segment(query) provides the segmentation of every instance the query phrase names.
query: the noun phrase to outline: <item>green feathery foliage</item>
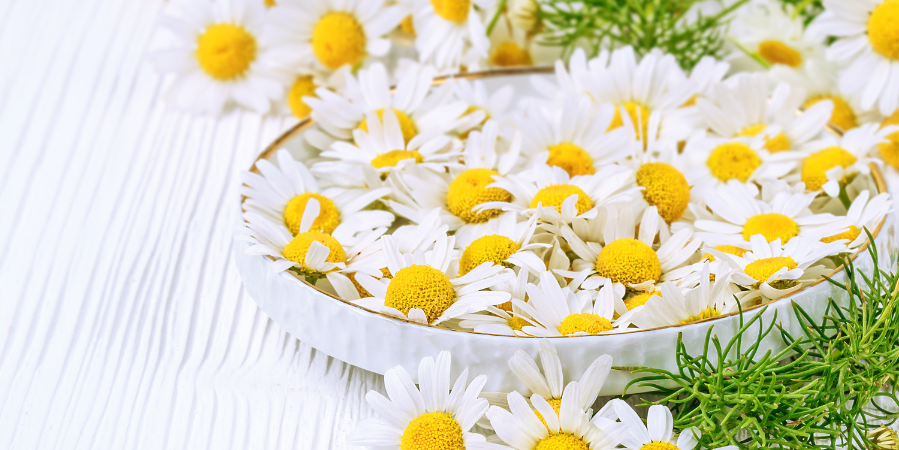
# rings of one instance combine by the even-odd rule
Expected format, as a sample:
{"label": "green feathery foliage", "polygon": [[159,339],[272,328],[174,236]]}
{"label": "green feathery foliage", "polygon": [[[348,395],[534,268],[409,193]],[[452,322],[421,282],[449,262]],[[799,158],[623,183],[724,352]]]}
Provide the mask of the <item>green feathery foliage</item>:
{"label": "green feathery foliage", "polygon": [[[793,309],[803,329],[802,336],[793,336],[778,326],[776,316],[766,325],[758,312],[748,319],[730,341],[723,343],[709,329],[702,354],[693,357],[679,338],[677,349],[678,371],[674,373],[646,367],[627,369],[644,375],[629,384],[651,389],[650,394],[662,396],[661,400],[644,404],[664,404],[673,411],[676,429],[683,430],[695,426],[702,431],[701,446],[708,448],[732,445],[750,449],[832,449],[839,445],[859,449],[876,448],[870,442],[881,424],[894,422],[899,415],[880,406],[899,401],[895,387],[899,373],[899,309],[897,297],[899,276],[877,269],[871,275],[860,271],[846,258],[847,285],[831,280],[842,292],[842,300],[830,298],[823,320],[816,321],[796,303]],[[760,352],[760,342],[765,338],[782,339],[786,348],[779,352]],[[875,267],[880,267],[876,248],[869,246]]]}
{"label": "green feathery foliage", "polygon": [[726,24],[730,18],[732,12],[749,0],[738,0],[713,14],[703,14],[699,8],[693,8],[702,0],[538,0],[541,31],[539,35],[542,44],[563,47],[563,59],[567,58],[577,47],[582,47],[592,55],[597,55],[600,49],[631,45],[641,57],[656,48],[674,56],[684,69],[691,69],[704,56],[720,56]]}

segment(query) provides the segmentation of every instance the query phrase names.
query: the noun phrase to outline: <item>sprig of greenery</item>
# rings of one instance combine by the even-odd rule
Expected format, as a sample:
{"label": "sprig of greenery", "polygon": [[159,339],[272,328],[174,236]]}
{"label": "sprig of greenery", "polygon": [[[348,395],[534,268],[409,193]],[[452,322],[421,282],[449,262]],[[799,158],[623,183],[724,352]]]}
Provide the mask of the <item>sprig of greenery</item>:
{"label": "sprig of greenery", "polygon": [[567,58],[577,47],[582,47],[595,56],[601,48],[609,48],[631,45],[639,55],[644,55],[656,48],[674,56],[684,69],[691,69],[703,56],[719,56],[723,44],[724,26],[730,18],[732,12],[749,0],[738,0],[715,14],[705,15],[696,6],[701,0],[538,0],[541,27],[540,42],[544,45],[563,46],[563,57]]}
{"label": "sprig of greenery", "polygon": [[807,24],[821,13],[824,9],[822,0],[779,0],[786,5],[792,5],[794,8],[793,18],[795,19],[799,17],[803,17],[803,23]]}
{"label": "sprig of greenery", "polygon": [[[701,354],[693,357],[679,337],[676,351],[677,373],[645,367],[630,370],[644,375],[627,385],[650,389],[649,394],[661,396],[661,401],[644,401],[644,405],[663,404],[671,408],[678,431],[696,426],[702,432],[701,445],[708,448],[737,444],[742,448],[830,449],[847,444],[849,448],[871,448],[868,436],[881,424],[895,421],[899,415],[881,407],[879,401],[897,402],[896,382],[899,371],[899,276],[880,270],[878,251],[873,244],[869,247],[876,269],[869,275],[856,269],[850,259],[846,258],[847,285],[830,280],[839,289],[837,298],[829,299],[824,318],[816,321],[796,303],[793,308],[804,334],[794,337],[779,326],[776,315],[767,325],[762,319],[764,309],[744,322],[741,315],[739,332],[724,345],[710,328]],[[760,351],[764,339],[782,339],[786,347],[777,353]]]}

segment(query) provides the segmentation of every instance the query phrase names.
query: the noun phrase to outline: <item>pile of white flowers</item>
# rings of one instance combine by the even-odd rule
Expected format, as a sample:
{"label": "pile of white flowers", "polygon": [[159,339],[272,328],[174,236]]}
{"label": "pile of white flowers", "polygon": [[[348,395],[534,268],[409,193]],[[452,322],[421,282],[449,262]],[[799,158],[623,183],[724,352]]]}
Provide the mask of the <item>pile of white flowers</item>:
{"label": "pile of white flowers", "polygon": [[483,80],[452,79],[433,87],[434,68],[411,65],[391,91],[385,68],[377,63],[348,78],[346,95],[320,89],[318,98],[307,98],[315,124],[304,131],[305,161],[296,161],[286,149],[276,152],[277,165],[262,159],[242,180],[250,254],[269,255],[275,270],[291,270],[320,289],[368,309],[419,323],[493,334],[528,336],[584,335],[661,327],[708,319],[789,295],[835,269],[841,255],[858,250],[892,208],[888,193],[878,193],[869,169],[898,127],[869,122],[840,134],[826,130],[835,106],[829,99],[809,105],[806,91],[782,82],[772,86],[763,74],[741,73],[725,78],[729,65],[707,57],[689,74],[680,69],[672,57],[655,52],[639,60],[628,47],[589,58],[577,51],[568,64],[557,63],[555,77],[534,75],[530,81],[541,97],[523,97],[511,108],[514,93],[509,85],[489,93]]}

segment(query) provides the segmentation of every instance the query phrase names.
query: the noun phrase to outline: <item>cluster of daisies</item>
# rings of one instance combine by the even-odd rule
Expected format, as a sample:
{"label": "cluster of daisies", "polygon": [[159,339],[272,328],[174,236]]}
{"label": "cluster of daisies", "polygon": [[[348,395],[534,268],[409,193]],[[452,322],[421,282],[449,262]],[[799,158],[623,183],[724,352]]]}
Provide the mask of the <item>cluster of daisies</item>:
{"label": "cluster of daisies", "polygon": [[[453,382],[450,375],[451,355],[443,351],[436,359],[428,357],[422,360],[418,369],[418,387],[412,381],[412,377],[400,365],[386,372],[385,385],[389,399],[376,391],[369,391],[365,399],[380,418],[361,422],[350,437],[350,443],[378,449],[489,450],[606,450],[617,449],[644,450],[693,450],[702,436],[698,429],[689,428],[676,435],[672,413],[665,405],[650,406],[645,424],[634,410],[621,399],[612,399],[594,413],[593,406],[612,368],[612,357],[605,355],[597,358],[577,380],[564,380],[562,363],[555,349],[546,339],[542,341],[538,355],[539,363],[521,349],[507,362],[510,370],[526,388],[523,393],[514,391],[507,395],[482,392],[487,378],[481,374],[470,381],[467,368]],[[726,446],[717,450],[736,450],[737,446]]]}
{"label": "cluster of daisies", "polygon": [[743,73],[727,77],[728,64],[707,58],[688,74],[669,56],[657,52],[638,59],[629,47],[590,58],[577,51],[567,66],[558,61],[555,76],[534,76],[530,79],[540,96],[523,97],[513,106],[511,85],[489,92],[483,80],[457,78],[432,86],[435,70],[427,66],[411,67],[392,91],[384,67],[376,64],[349,78],[347,95],[320,90],[321,98],[308,99],[315,125],[303,131],[302,161],[283,148],[242,177],[248,254],[268,255],[275,271],[289,270],[324,291],[372,311],[423,324],[501,335],[536,336],[592,335],[669,326],[714,318],[789,295],[836,269],[843,255],[857,251],[893,208],[888,193],[879,193],[869,170],[897,126],[868,123],[839,134],[826,130],[835,104],[825,99],[803,109],[804,91],[783,82],[772,86],[763,74]]}

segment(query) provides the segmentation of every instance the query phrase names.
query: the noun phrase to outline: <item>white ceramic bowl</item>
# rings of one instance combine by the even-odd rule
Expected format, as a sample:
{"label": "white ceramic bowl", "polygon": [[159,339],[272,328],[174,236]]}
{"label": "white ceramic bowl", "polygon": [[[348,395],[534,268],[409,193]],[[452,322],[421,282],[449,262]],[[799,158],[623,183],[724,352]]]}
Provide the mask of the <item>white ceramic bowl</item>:
{"label": "white ceramic bowl", "polygon": [[[507,361],[520,348],[536,357],[539,341],[535,338],[490,335],[416,324],[367,310],[318,290],[289,272],[274,272],[269,257],[243,255],[249,243],[237,240],[235,244],[235,258],[247,292],[274,321],[296,338],[339,360],[380,374],[400,364],[415,378],[420,359],[448,349],[453,355],[453,378],[466,366],[474,374],[488,374],[486,391],[501,392],[524,388],[508,370]],[[731,315],[685,325],[608,335],[551,338],[564,365],[566,379],[577,378],[599,355],[610,354],[616,366],[647,366],[676,371],[675,350],[679,335],[692,354],[699,354],[710,326],[725,343],[739,327],[739,316]],[[758,307],[747,310],[744,317],[764,311],[763,319],[766,324],[776,316],[784,328],[795,335],[802,333],[791,306],[792,302],[798,303],[813,317],[822,317],[829,297],[844,299],[846,294],[823,280],[788,297],[769,303],[766,309]],[[528,76],[547,76],[548,69],[514,70],[467,75],[473,78],[482,78],[489,89],[512,84],[518,97],[536,94],[528,81]],[[270,158],[279,148],[288,148],[297,157],[303,156],[298,143],[302,132],[309,124],[304,122],[291,129],[272,144],[259,158]],[[625,372],[613,371],[600,395],[619,395],[632,376]],[[890,215],[873,233],[880,249],[884,250],[894,221]],[[866,272],[873,268],[872,259],[864,248],[856,254],[855,265]],[[773,333],[762,345],[762,350],[783,348],[778,333]],[[874,168],[872,175],[881,193],[887,190],[880,171]],[[832,276],[839,281],[845,279],[844,272],[839,268]]]}

